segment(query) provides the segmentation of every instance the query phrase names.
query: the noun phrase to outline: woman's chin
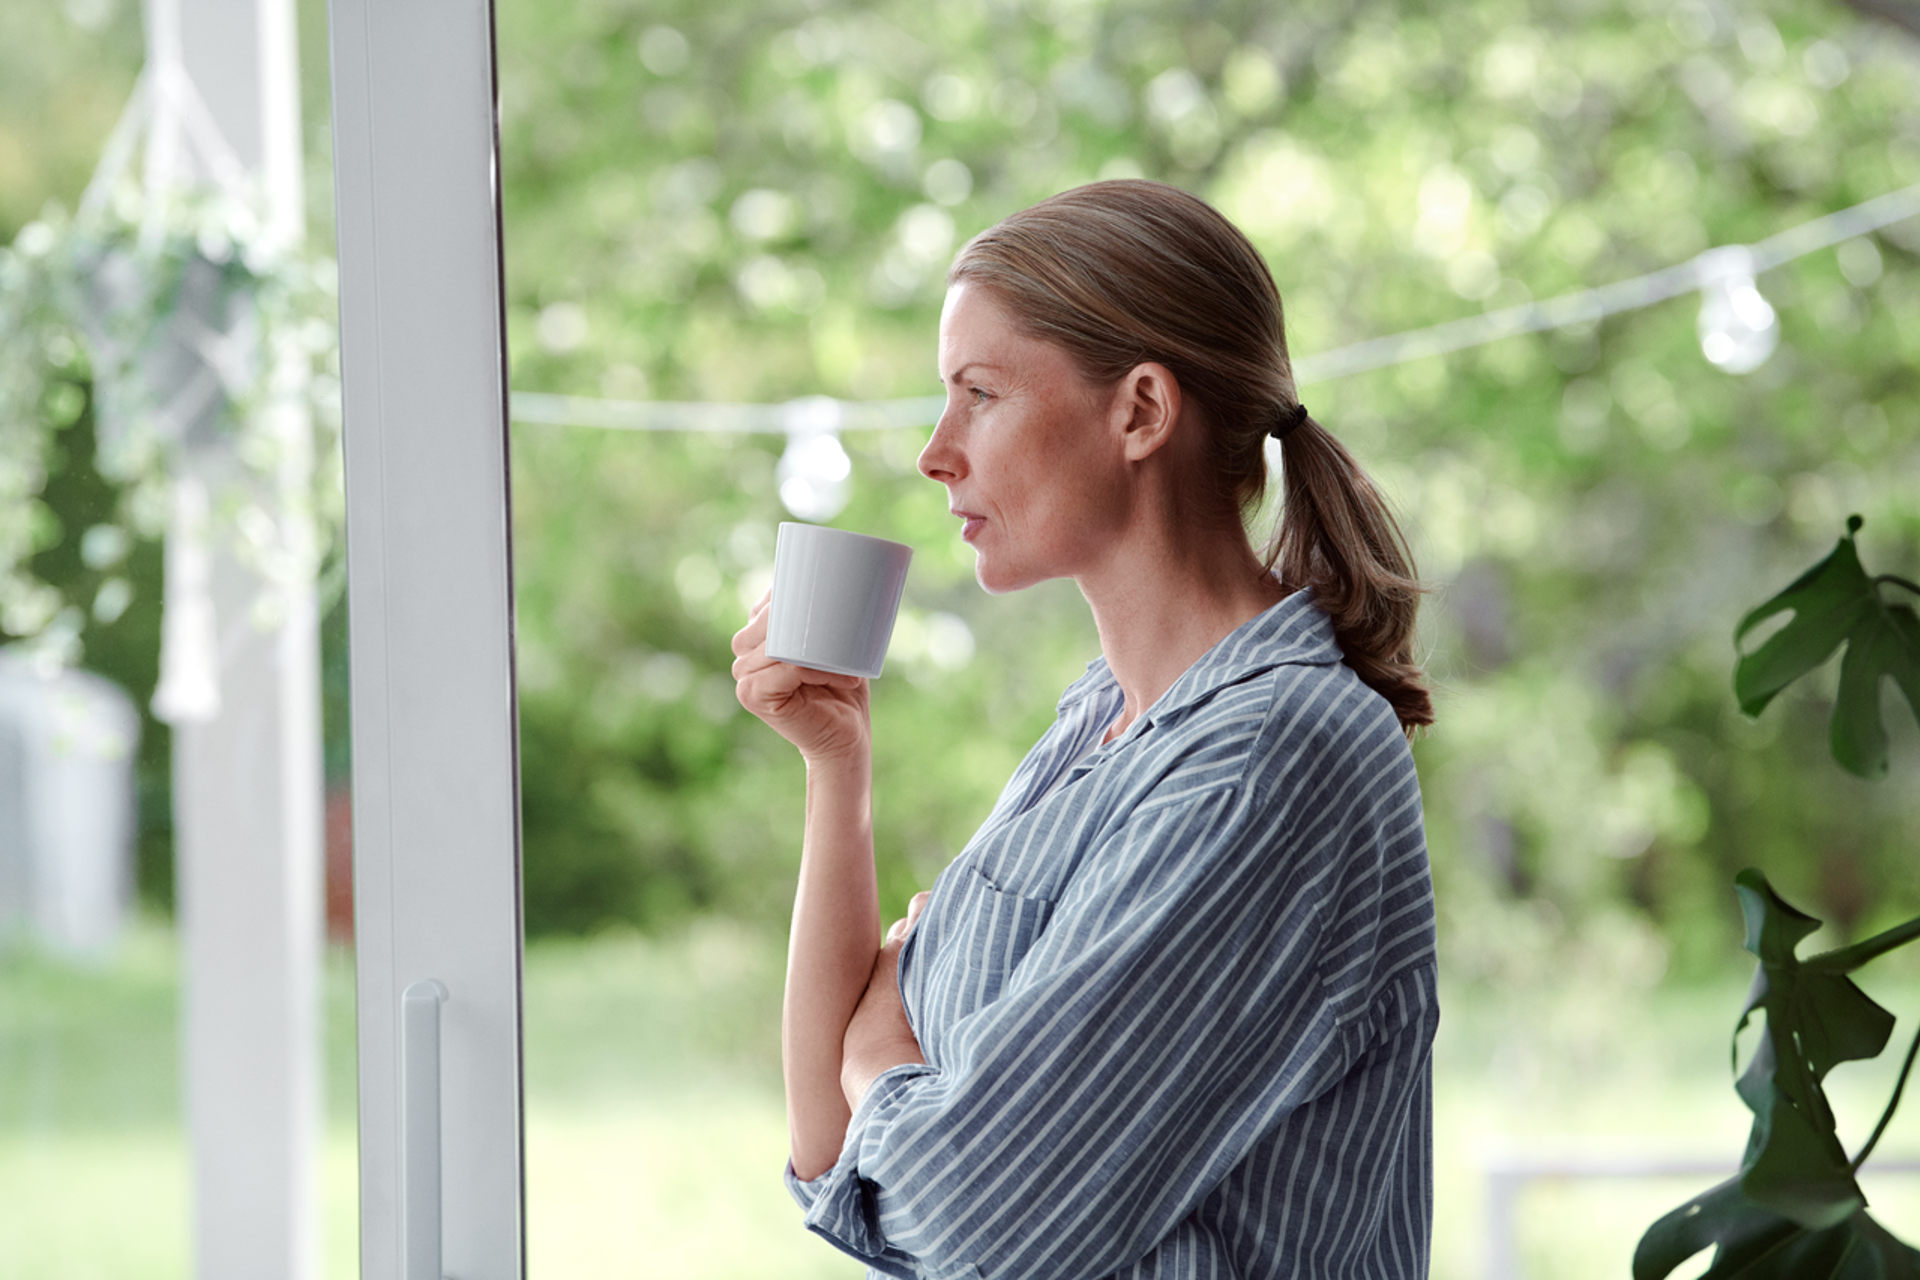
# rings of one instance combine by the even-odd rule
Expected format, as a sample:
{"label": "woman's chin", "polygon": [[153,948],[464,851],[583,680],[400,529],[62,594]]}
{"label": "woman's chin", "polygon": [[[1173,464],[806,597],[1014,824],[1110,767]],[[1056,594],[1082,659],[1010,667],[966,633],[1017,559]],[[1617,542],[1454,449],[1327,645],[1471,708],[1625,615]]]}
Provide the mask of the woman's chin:
{"label": "woman's chin", "polygon": [[990,573],[984,563],[976,561],[976,581],[987,594],[994,595],[1004,594],[1013,588],[1000,584],[996,577]]}
{"label": "woman's chin", "polygon": [[1039,576],[992,563],[986,556],[976,553],[976,581],[989,595],[1001,595],[1019,591],[1041,580]]}

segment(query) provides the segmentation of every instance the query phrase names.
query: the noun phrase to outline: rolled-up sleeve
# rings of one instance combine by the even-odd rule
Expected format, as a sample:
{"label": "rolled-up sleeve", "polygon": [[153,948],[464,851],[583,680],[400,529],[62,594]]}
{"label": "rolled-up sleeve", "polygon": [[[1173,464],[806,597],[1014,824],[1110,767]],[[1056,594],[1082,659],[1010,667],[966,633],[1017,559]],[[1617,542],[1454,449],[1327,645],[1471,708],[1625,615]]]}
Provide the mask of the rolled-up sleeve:
{"label": "rolled-up sleeve", "polygon": [[936,1069],[921,1062],[893,1067],[874,1079],[850,1120],[849,1137],[835,1166],[811,1181],[800,1180],[789,1161],[784,1177],[790,1192],[806,1212],[806,1226],[845,1252],[866,1260],[871,1269],[910,1280],[923,1275],[911,1257],[888,1247],[880,1231],[872,1187],[864,1186],[859,1172],[864,1138],[884,1132],[893,1105],[915,1079],[937,1074]]}

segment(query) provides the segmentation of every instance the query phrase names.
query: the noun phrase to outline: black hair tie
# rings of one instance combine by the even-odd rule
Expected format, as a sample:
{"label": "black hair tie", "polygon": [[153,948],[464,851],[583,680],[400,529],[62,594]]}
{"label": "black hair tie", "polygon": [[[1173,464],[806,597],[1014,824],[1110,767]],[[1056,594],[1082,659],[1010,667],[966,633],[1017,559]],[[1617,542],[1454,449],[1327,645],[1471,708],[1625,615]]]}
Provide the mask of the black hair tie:
{"label": "black hair tie", "polygon": [[1303,403],[1298,403],[1291,414],[1281,423],[1270,429],[1269,435],[1276,440],[1283,440],[1305,422],[1309,416],[1308,407]]}

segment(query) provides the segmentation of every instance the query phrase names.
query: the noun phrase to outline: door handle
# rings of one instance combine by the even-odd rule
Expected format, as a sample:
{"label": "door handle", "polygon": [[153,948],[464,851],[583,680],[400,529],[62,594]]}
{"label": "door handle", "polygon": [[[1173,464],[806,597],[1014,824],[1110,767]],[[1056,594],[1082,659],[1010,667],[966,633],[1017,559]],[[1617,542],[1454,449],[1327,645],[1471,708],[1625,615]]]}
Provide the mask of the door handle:
{"label": "door handle", "polygon": [[412,983],[403,993],[401,1051],[404,1280],[443,1280],[442,1253],[440,1006],[449,997],[446,988],[436,980],[426,979]]}

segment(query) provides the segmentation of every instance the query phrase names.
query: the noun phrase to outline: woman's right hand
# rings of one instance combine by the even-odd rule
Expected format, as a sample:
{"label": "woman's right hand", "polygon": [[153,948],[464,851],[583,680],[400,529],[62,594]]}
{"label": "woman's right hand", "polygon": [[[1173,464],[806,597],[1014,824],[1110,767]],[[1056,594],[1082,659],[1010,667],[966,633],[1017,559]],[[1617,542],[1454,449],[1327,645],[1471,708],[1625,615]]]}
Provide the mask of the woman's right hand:
{"label": "woman's right hand", "polygon": [[864,678],[803,668],[769,658],[766,652],[770,590],[753,606],[747,625],[734,635],[731,646],[736,657],[732,667],[739,703],[796,746],[809,763],[817,763],[870,751],[869,684]]}

